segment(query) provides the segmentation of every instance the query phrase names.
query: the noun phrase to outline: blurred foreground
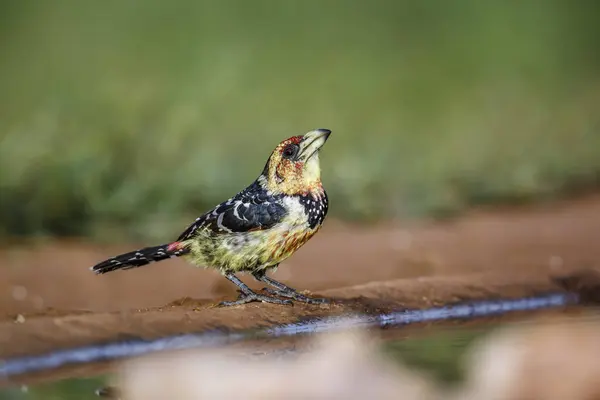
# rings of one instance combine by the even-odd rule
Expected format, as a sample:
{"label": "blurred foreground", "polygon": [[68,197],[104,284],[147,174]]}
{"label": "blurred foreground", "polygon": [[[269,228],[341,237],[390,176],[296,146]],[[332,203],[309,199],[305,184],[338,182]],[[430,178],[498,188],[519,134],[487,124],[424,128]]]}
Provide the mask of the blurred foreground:
{"label": "blurred foreground", "polygon": [[312,351],[298,356],[283,357],[265,356],[259,359],[242,359],[227,351],[208,351],[156,356],[127,362],[120,370],[119,381],[123,400],[141,400],[173,398],[214,400],[227,398],[262,399],[345,399],[353,400],[401,398],[407,400],[453,399],[470,400],[512,400],[533,399],[556,400],[588,400],[600,398],[600,361],[597,356],[600,349],[600,339],[597,334],[600,328],[597,318],[535,320],[530,324],[499,329],[471,345],[463,360],[465,381],[450,387],[444,386],[419,369],[394,364],[382,354],[374,341],[361,333],[346,333],[321,337]]}

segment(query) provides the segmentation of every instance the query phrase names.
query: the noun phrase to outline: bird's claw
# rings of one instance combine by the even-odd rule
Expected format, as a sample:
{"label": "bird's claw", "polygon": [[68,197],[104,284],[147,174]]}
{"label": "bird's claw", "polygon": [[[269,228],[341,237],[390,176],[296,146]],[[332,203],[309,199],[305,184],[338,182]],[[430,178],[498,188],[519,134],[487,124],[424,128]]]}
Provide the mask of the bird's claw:
{"label": "bird's claw", "polygon": [[224,301],[218,304],[222,307],[240,305],[248,303],[257,301],[258,302],[269,303],[283,305],[293,305],[292,301],[258,294],[254,293],[246,294],[242,293],[238,299],[234,301]]}
{"label": "bird's claw", "polygon": [[326,304],[330,302],[327,299],[321,298],[311,298],[292,290],[277,290],[269,288],[264,288],[263,290],[272,295],[293,299],[297,301],[302,302],[309,304]]}

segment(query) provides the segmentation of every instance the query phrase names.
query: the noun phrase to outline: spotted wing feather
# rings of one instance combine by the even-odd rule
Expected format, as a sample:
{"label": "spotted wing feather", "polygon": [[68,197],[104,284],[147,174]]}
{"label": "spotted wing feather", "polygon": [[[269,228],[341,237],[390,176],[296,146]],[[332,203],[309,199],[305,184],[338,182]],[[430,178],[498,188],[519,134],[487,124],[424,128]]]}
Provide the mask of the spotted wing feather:
{"label": "spotted wing feather", "polygon": [[179,236],[178,241],[182,241],[192,238],[197,231],[202,228],[207,229],[217,234],[234,233],[239,233],[270,228],[279,222],[286,216],[287,212],[286,208],[282,205],[279,198],[271,195],[258,184],[255,183],[229,200],[220,204],[212,210],[202,215]]}

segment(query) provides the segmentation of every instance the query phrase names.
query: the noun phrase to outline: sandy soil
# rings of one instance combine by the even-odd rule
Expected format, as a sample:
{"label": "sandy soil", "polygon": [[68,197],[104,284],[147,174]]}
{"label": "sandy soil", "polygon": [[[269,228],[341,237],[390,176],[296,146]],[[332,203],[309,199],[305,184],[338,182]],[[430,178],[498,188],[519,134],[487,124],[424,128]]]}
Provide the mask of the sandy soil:
{"label": "sandy soil", "polygon": [[[480,210],[447,222],[391,223],[386,226],[359,227],[328,221],[323,231],[278,269],[274,277],[294,287],[336,299],[333,305],[286,307],[253,303],[243,306],[225,309],[213,308],[217,300],[236,298],[236,289],[215,271],[196,269],[179,260],[171,260],[137,269],[96,276],[87,269],[90,265],[122,251],[133,250],[137,245],[101,246],[75,241],[29,245],[12,245],[0,251],[0,358],[43,352],[55,349],[130,337],[150,338],[217,327],[233,329],[254,327],[293,321],[305,316],[334,315],[356,311],[376,312],[401,307],[422,307],[468,299],[521,296],[558,288],[548,277],[600,265],[600,195],[574,201],[508,210]],[[255,288],[262,288],[247,277],[243,278]]]}

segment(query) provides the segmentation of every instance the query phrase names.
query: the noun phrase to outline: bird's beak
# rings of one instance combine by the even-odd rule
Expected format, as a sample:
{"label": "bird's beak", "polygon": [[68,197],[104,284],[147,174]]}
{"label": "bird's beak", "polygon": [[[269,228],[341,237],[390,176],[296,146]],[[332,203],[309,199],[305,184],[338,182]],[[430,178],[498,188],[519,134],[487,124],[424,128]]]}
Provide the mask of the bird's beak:
{"label": "bird's beak", "polygon": [[327,129],[316,129],[305,134],[300,144],[300,150],[298,154],[298,160],[305,162],[309,160],[313,155],[317,153],[327,140],[331,133],[331,131]]}

